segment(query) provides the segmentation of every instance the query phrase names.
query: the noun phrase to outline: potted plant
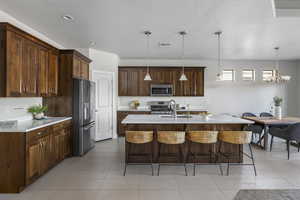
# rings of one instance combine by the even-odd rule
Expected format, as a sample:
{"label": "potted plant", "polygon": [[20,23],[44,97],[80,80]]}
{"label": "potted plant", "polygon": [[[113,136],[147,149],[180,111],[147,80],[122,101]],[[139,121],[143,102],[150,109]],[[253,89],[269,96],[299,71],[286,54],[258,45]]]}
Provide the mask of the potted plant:
{"label": "potted plant", "polygon": [[44,118],[44,112],[47,111],[48,107],[47,109],[47,106],[37,105],[33,105],[35,106],[32,106],[28,108],[28,112],[32,114],[34,119],[35,119],[39,120]]}
{"label": "potted plant", "polygon": [[274,114],[277,119],[282,119],[282,106],[281,108],[283,100],[281,97],[275,96],[273,99],[275,107],[275,112]]}

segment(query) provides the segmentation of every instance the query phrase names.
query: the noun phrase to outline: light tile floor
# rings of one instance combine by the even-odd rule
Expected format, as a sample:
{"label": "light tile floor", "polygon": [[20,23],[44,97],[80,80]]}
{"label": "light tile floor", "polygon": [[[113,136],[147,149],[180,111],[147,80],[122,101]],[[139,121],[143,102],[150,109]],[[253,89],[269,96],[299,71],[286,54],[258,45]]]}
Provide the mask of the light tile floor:
{"label": "light tile floor", "polygon": [[[298,153],[296,148],[292,148],[291,160],[288,161],[284,143],[280,142],[275,143],[273,152],[266,152],[256,148],[254,150],[258,174],[255,178],[252,167],[239,167],[235,166],[231,168],[231,175],[228,177],[219,175],[218,167],[212,166],[197,167],[197,176],[184,176],[184,171],[183,167],[162,166],[161,171],[161,176],[151,176],[151,168],[148,166],[129,166],[127,172],[127,176],[122,177],[124,157],[124,141],[121,139],[102,142],[97,143],[95,148],[85,156],[81,158],[76,157],[67,159],[46,174],[20,194],[0,194],[0,200],[111,200],[161,200],[192,200],[196,199],[223,200],[231,200],[235,196],[239,189],[291,189],[300,188],[300,153]],[[189,171],[192,175],[192,167],[189,165]]]}

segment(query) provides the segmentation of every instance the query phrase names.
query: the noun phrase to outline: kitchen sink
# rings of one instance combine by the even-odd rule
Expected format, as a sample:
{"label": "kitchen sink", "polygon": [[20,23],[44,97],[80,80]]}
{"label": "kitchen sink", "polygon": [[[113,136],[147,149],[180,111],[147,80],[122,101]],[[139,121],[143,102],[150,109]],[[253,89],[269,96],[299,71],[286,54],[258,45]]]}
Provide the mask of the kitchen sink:
{"label": "kitchen sink", "polygon": [[[190,115],[177,115],[176,119],[177,118],[180,118],[189,119],[193,117]],[[173,115],[160,115],[161,118],[171,118],[175,119]]]}

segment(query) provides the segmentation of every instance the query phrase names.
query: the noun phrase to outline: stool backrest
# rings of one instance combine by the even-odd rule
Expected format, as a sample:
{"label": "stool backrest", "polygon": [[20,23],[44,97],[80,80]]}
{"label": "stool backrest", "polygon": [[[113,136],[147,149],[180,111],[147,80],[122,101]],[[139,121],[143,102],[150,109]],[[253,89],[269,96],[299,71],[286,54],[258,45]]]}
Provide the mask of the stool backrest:
{"label": "stool backrest", "polygon": [[126,141],[130,143],[138,144],[142,144],[152,142],[153,140],[153,131],[126,131]]}
{"label": "stool backrest", "polygon": [[252,132],[250,131],[221,131],[219,134],[219,140],[221,140],[221,141],[233,144],[249,144],[251,141]]}
{"label": "stool backrest", "polygon": [[187,135],[187,138],[191,141],[193,142],[206,144],[217,143],[218,137],[218,131],[189,131]]}
{"label": "stool backrest", "polygon": [[158,131],[157,139],[159,143],[168,144],[181,144],[185,142],[185,132],[177,131]]}

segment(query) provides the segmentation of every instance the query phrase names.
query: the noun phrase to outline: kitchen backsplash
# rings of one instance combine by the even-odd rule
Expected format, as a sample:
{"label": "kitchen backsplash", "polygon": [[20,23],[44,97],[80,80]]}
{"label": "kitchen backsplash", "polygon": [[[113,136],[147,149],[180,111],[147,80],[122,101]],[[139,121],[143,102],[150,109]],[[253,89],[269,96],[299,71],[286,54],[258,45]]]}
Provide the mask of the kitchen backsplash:
{"label": "kitchen backsplash", "polygon": [[185,105],[189,104],[191,109],[200,109],[207,110],[208,108],[208,101],[206,97],[119,97],[118,106],[118,108],[124,108],[129,107],[129,103],[134,100],[138,100],[140,103],[140,108],[145,109],[143,108],[147,108],[147,103],[151,101],[170,101],[168,100],[173,99],[175,100],[177,104],[184,105]]}
{"label": "kitchen backsplash", "polygon": [[27,119],[32,119],[32,117],[30,113],[27,113],[27,108],[33,105],[42,104],[42,98],[0,98],[0,108],[1,112],[0,117],[0,121],[5,120],[11,120],[20,119],[18,120]]}

